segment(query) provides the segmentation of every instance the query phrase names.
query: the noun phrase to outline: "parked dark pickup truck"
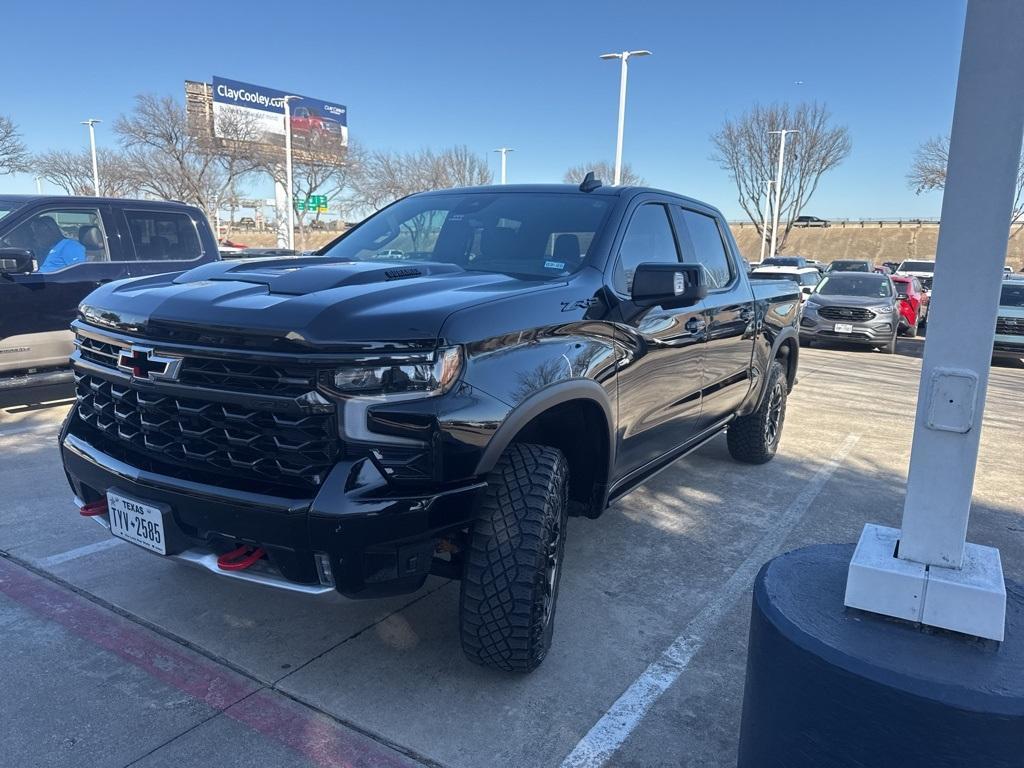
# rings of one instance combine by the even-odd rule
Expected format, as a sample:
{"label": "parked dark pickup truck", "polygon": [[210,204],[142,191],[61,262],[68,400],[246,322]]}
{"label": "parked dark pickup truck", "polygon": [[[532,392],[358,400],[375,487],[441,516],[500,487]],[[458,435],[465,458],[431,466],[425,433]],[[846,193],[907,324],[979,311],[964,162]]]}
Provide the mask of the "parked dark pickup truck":
{"label": "parked dark pickup truck", "polygon": [[379,212],[309,258],[213,263],[175,276],[134,279],[101,287],[85,299],[74,327],[78,402],[60,433],[63,460],[80,508],[132,543],[222,574],[308,593],[337,591],[355,598],[416,591],[430,573],[461,580],[461,644],[472,661],[508,670],[530,671],[543,660],[551,641],[568,514],[593,518],[654,472],[727,430],[728,448],[736,459],[759,464],[775,455],[798,362],[798,289],[791,281],[748,281],[726,222],[718,211],[692,199],[645,188],[603,187],[591,180],[580,186],[483,187],[412,195]]}
{"label": "parked dark pickup truck", "polygon": [[0,390],[73,381],[68,364],[73,338],[69,328],[81,300],[99,285],[126,277],[180,271],[218,258],[217,245],[206,219],[198,209],[180,203],[87,197],[2,195],[0,203]]}

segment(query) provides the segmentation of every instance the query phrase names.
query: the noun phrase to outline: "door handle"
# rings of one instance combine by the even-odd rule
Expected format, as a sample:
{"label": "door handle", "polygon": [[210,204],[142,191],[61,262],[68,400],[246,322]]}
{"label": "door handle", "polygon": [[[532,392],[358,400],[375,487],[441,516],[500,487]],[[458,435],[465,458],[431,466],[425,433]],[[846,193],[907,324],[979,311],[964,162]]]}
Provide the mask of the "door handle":
{"label": "door handle", "polygon": [[702,332],[706,327],[706,323],[702,318],[696,317],[692,317],[685,323],[684,327],[689,334],[696,335]]}

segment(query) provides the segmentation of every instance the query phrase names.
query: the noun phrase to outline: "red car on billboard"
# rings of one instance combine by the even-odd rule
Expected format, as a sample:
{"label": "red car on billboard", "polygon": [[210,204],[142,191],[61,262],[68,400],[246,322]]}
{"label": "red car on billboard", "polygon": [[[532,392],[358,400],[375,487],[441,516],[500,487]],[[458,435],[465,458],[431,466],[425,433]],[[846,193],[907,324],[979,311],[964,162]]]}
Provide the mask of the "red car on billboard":
{"label": "red car on billboard", "polygon": [[291,116],[291,128],[293,135],[300,136],[315,140],[326,135],[340,138],[342,134],[341,125],[338,121],[318,114],[306,106],[300,106],[295,108]]}
{"label": "red car on billboard", "polygon": [[900,325],[905,334],[912,337],[917,335],[919,327],[926,322],[930,300],[919,278],[912,276],[893,275],[891,279],[899,297]]}

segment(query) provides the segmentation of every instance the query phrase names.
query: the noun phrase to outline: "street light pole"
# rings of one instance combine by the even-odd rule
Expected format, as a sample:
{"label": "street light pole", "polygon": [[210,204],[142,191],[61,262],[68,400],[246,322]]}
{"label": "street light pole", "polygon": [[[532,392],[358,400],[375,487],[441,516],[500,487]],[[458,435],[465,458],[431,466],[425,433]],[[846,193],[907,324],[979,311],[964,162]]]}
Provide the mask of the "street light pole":
{"label": "street light pole", "polygon": [[507,165],[507,154],[515,150],[513,148],[501,147],[494,150],[494,152],[499,153],[501,157],[500,182],[502,185],[506,184],[507,174],[506,175]]}
{"label": "street light pole", "polygon": [[631,56],[648,56],[652,53],[647,50],[637,50],[603,54],[599,57],[606,60],[615,59],[620,59],[620,86],[615,160],[613,185],[619,185],[621,181],[622,156],[625,110],[628,73],[628,61]]}
{"label": "street light pole", "polygon": [[94,125],[102,121],[91,118],[81,122],[81,124],[88,126],[90,138],[92,167],[94,190],[94,195],[99,196],[99,182],[97,156]]}
{"label": "street light pole", "polygon": [[763,262],[765,257],[765,249],[767,238],[767,233],[769,213],[771,206],[771,189],[774,182],[768,179],[765,183],[765,205],[763,219],[761,236],[760,261]]}
{"label": "street light pole", "polygon": [[300,99],[298,95],[286,95],[284,99],[285,138],[286,160],[286,190],[288,221],[288,248],[294,251],[294,210],[295,206],[293,188],[292,146],[291,110],[290,105],[292,101]]}
{"label": "street light pole", "polygon": [[769,131],[769,134],[778,134],[780,137],[780,143],[778,159],[777,174],[775,182],[773,220],[770,251],[769,256],[773,258],[776,254],[777,234],[779,222],[780,210],[780,197],[784,163],[786,136],[789,133],[800,133],[796,130],[787,129],[783,129],[778,131]]}

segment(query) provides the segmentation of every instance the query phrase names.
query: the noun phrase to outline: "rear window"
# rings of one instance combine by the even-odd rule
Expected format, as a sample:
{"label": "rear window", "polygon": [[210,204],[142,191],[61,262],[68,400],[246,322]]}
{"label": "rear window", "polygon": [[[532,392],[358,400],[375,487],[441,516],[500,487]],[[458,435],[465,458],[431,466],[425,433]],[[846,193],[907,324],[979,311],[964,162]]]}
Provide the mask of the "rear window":
{"label": "rear window", "polygon": [[1017,283],[1004,283],[1001,294],[1000,305],[1004,307],[1024,308],[1024,281]]}
{"label": "rear window", "polygon": [[899,266],[898,271],[921,272],[926,272],[930,273],[934,272],[935,265],[934,262],[928,261],[904,261]]}
{"label": "rear window", "polygon": [[124,212],[135,248],[137,259],[141,261],[186,261],[196,259],[203,255],[195,225],[189,215],[179,212],[130,210]]}
{"label": "rear window", "polygon": [[909,294],[908,288],[910,283],[902,281],[894,280],[893,284],[897,294],[902,297],[907,297]]}

